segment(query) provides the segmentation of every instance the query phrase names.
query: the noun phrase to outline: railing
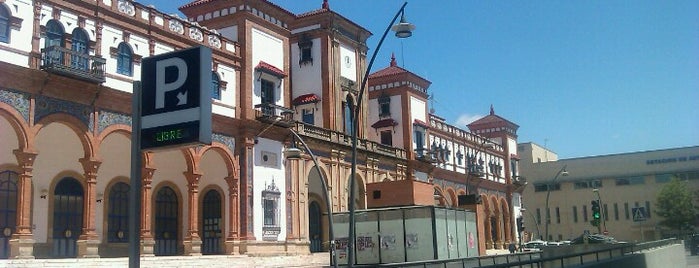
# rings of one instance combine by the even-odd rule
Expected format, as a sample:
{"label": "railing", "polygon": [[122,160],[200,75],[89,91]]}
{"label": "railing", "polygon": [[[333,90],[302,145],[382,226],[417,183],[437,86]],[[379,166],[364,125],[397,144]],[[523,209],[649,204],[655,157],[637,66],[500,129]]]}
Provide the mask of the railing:
{"label": "railing", "polygon": [[105,66],[106,60],[103,58],[82,53],[58,46],[51,46],[41,50],[41,57],[42,61],[41,65],[41,69],[51,72],[72,77],[78,79],[95,83],[103,83],[105,80]]}
{"label": "railing", "polygon": [[429,268],[438,267],[490,267],[493,265],[506,265],[513,263],[528,261],[536,262],[541,256],[540,252],[526,252],[528,253],[505,254],[463,258],[457,259],[439,260],[415,261],[411,262],[383,264],[361,265],[354,265],[358,267],[431,267]]}
{"label": "railing", "polygon": [[668,239],[636,244],[618,244],[600,249],[583,252],[565,254],[556,256],[543,257],[541,251],[525,253],[507,254],[444,260],[434,260],[383,264],[361,265],[354,265],[357,267],[429,267],[433,268],[440,267],[488,267],[492,268],[501,267],[579,267],[583,265],[587,265],[641,252],[650,249],[668,246],[669,245],[680,244],[682,241],[675,238]]}
{"label": "railing", "polygon": [[256,111],[256,118],[261,121],[268,123],[272,123],[283,126],[287,127],[291,127],[294,123],[293,114],[293,110],[285,107],[274,104],[268,103],[262,103],[254,106]]}
{"label": "railing", "polygon": [[[299,122],[296,122],[295,130],[300,135],[309,137],[345,146],[351,146],[351,136],[347,134]],[[385,145],[368,140],[360,139],[358,141],[357,148],[368,151],[380,154],[403,159],[407,157],[405,150],[398,148]]]}

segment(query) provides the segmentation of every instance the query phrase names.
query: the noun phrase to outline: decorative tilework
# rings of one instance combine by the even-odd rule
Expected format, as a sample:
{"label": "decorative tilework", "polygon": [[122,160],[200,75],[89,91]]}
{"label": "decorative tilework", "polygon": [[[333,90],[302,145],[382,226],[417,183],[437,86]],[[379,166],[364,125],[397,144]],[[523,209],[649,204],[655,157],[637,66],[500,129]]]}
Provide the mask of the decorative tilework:
{"label": "decorative tilework", "polygon": [[12,90],[6,89],[0,89],[0,101],[9,105],[15,108],[23,117],[25,121],[29,121],[30,100],[30,95],[26,93],[17,92]]}
{"label": "decorative tilework", "polygon": [[53,113],[61,112],[69,114],[77,118],[81,121],[91,130],[92,126],[91,110],[90,106],[80,104],[42,96],[38,96],[36,99],[35,118],[34,117],[35,122],[39,122],[43,118]]}
{"label": "decorative tilework", "polygon": [[231,137],[221,134],[216,133],[212,133],[212,140],[226,145],[229,149],[231,152],[235,152],[235,138]]}
{"label": "decorative tilework", "polygon": [[131,126],[132,121],[130,115],[123,114],[104,110],[99,112],[98,129],[98,133],[100,133],[109,126],[117,124],[121,124]]}

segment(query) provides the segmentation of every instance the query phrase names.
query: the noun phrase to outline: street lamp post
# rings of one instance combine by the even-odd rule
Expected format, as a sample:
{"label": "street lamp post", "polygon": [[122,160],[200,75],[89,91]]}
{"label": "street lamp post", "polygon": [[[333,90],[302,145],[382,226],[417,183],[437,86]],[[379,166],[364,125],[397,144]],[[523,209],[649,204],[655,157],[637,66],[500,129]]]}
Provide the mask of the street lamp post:
{"label": "street lamp post", "polygon": [[[406,1],[398,11],[387,27],[376,48],[372,56],[362,79],[362,83],[360,87],[356,104],[352,113],[352,131],[351,129],[352,149],[351,176],[349,183],[349,228],[347,249],[348,267],[353,267],[355,261],[354,256],[355,234],[355,189],[355,183],[357,164],[358,121],[359,111],[368,80],[368,77],[375,59],[386,36],[391,29],[396,32],[396,37],[401,38],[406,38],[412,36],[412,32],[415,28],[415,26],[405,21],[404,10],[407,3]],[[400,14],[402,20],[397,24],[393,25]]]}
{"label": "street lamp post", "polygon": [[541,238],[541,234],[539,224],[536,218],[532,212],[527,210],[527,209],[523,207],[519,210],[523,213],[525,212],[529,212],[529,214],[534,222],[537,230],[537,236],[535,237]]}
{"label": "street lamp post", "polygon": [[[337,256],[335,250],[335,246],[332,211],[331,198],[329,197],[328,190],[327,182],[325,177],[320,169],[319,163],[316,157],[305,142],[293,129],[289,129],[293,135],[304,147],[306,151],[310,156],[315,168],[319,175],[324,194],[325,199],[325,203],[327,210],[328,229],[329,251],[333,267],[337,267],[338,263],[337,260]],[[301,150],[297,148],[295,142],[293,142],[291,147],[285,150],[284,154],[287,159],[301,159]]]}
{"label": "street lamp post", "polygon": [[[597,196],[597,200],[600,207],[600,213],[602,221],[602,224],[600,225],[598,225],[598,233],[606,235],[607,234],[606,221],[607,220],[605,214],[606,210],[605,210],[603,205],[601,199],[600,193],[598,188],[594,188],[593,191]],[[604,233],[600,232],[602,228],[602,226],[603,224]]]}
{"label": "street lamp post", "polygon": [[567,176],[569,174],[566,170],[567,165],[564,165],[558,172],[552,180],[548,183],[547,184],[547,194],[545,204],[546,221],[545,228],[545,238],[547,242],[549,239],[549,227],[551,219],[550,220],[549,204],[549,200],[552,186],[561,175],[563,176]]}

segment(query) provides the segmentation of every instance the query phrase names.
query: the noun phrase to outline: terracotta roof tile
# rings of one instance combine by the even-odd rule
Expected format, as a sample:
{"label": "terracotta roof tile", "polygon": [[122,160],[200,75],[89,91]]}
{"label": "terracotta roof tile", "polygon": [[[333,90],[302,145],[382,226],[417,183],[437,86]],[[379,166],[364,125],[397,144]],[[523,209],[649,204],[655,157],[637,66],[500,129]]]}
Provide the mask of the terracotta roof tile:
{"label": "terracotta roof tile", "polygon": [[388,119],[382,119],[371,125],[371,127],[377,129],[377,128],[390,127],[396,126],[399,124],[395,120],[391,118],[386,118]]}
{"label": "terracotta roof tile", "polygon": [[296,98],[292,101],[293,105],[301,105],[311,103],[316,103],[320,101],[321,101],[321,99],[318,95],[312,93],[308,94],[302,95]]}
{"label": "terracotta roof tile", "polygon": [[257,70],[269,73],[278,77],[285,77],[286,73],[282,70],[270,64],[263,61],[260,61],[258,65],[254,68]]}

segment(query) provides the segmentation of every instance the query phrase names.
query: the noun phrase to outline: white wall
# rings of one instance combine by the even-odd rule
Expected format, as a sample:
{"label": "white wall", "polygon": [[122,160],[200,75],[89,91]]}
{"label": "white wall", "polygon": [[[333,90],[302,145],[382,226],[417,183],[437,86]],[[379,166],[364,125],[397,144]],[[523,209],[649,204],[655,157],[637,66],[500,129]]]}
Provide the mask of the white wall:
{"label": "white wall", "polygon": [[351,47],[340,43],[340,75],[352,81],[357,81],[357,72],[356,55],[355,50]]}
{"label": "white wall", "polygon": [[[282,151],[283,147],[283,143],[268,139],[260,138],[254,148],[253,187],[253,199],[254,235],[259,240],[263,239],[262,229],[263,225],[264,215],[262,200],[262,191],[273,182],[281,194],[279,200],[278,206],[279,214],[279,224],[281,231],[277,238],[278,241],[284,241],[286,237],[286,182]],[[263,154],[268,156],[267,161],[263,160]]]}
{"label": "white wall", "polygon": [[[404,149],[403,136],[404,126],[401,125],[403,121],[403,108],[401,104],[402,97],[399,95],[390,96],[390,117],[400,124],[393,128],[389,127],[387,128],[375,129],[370,126],[383,118],[379,118],[380,110],[378,98],[368,100],[368,107],[369,111],[367,125],[368,123],[368,136],[370,140],[380,143],[380,131],[389,129],[393,131],[392,137],[393,147]],[[411,131],[409,127],[406,131]]]}
{"label": "white wall", "polygon": [[[292,84],[292,100],[299,96],[313,93],[319,96],[323,101],[327,97],[322,95],[322,78],[321,70],[323,63],[321,60],[321,42],[319,38],[310,40],[313,42],[311,50],[311,55],[313,60],[312,64],[309,63],[301,65],[299,64],[300,54],[298,43],[291,44],[291,60],[290,64]],[[323,111],[322,106],[319,102],[317,105],[309,104],[302,107],[307,109],[312,108],[314,109],[314,122],[318,125],[322,125],[323,115]],[[300,122],[303,114],[301,109],[297,109],[295,116]]]}
{"label": "white wall", "polygon": [[[253,73],[250,77],[253,90],[252,102],[253,106],[261,103],[260,84],[258,77],[260,76],[259,72],[254,70],[254,67],[258,65],[260,61],[263,61],[274,66],[280,70],[284,70],[284,54],[283,41],[260,30],[253,28],[251,33],[252,37],[252,59],[251,64],[253,67]],[[283,105],[284,95],[285,94],[282,89],[284,88],[283,81],[270,75],[262,73],[264,78],[274,82],[276,87],[275,94],[276,98],[275,103],[280,106]]]}

